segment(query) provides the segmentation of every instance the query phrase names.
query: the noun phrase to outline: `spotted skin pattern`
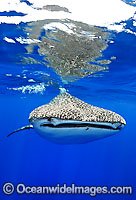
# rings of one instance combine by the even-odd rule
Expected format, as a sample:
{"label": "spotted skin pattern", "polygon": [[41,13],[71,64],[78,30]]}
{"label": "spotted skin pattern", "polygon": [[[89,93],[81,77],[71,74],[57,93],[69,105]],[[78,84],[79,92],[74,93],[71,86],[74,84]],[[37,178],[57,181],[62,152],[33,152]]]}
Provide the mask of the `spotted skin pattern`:
{"label": "spotted skin pattern", "polygon": [[63,120],[70,120],[94,122],[102,122],[117,123],[115,122],[121,123],[125,125],[127,123],[126,122],[123,117],[122,117],[118,114],[109,110],[97,107],[89,104],[73,96],[66,92],[61,94],[60,94],[47,104],[41,106],[37,108],[30,113],[29,120],[30,123],[38,119],[46,119],[57,118]]}

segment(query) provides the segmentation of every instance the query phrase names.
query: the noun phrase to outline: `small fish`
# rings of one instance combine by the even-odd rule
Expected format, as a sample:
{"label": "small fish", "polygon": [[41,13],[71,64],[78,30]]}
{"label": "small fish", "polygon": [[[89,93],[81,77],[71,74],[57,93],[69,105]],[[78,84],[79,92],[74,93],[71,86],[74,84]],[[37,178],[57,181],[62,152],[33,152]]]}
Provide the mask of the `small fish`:
{"label": "small fish", "polygon": [[21,128],[14,131],[7,136],[9,136],[14,133],[22,130],[29,129],[34,129],[39,135],[48,140],[55,143],[64,144],[77,144],[86,143],[107,137],[115,134],[121,130],[126,124],[126,122],[123,117],[116,113],[109,110],[97,107],[89,104],[71,95],[65,91],[66,92],[62,92],[51,101],[47,104],[41,106],[35,109],[30,113],[29,118],[30,125]]}

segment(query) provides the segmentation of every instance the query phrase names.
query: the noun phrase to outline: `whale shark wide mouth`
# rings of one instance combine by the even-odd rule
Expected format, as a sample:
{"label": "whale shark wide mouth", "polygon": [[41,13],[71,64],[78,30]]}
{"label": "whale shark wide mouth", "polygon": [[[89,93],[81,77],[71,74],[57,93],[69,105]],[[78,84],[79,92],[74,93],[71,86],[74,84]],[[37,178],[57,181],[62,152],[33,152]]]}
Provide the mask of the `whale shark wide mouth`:
{"label": "whale shark wide mouth", "polygon": [[40,127],[58,128],[85,128],[87,129],[92,128],[114,130],[121,130],[125,125],[119,122],[114,123],[102,122],[88,122],[67,120],[66,121],[64,120],[56,120],[59,121],[54,123],[42,122],[40,125]]}

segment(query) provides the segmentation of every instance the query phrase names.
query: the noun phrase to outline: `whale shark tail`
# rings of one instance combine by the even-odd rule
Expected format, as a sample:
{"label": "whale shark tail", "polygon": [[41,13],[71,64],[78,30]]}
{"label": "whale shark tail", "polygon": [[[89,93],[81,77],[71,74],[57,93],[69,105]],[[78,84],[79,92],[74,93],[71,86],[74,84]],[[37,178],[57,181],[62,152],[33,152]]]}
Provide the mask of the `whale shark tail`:
{"label": "whale shark tail", "polygon": [[22,127],[8,134],[7,137],[8,137],[14,133],[22,130],[29,129],[33,129],[33,125],[29,125]]}

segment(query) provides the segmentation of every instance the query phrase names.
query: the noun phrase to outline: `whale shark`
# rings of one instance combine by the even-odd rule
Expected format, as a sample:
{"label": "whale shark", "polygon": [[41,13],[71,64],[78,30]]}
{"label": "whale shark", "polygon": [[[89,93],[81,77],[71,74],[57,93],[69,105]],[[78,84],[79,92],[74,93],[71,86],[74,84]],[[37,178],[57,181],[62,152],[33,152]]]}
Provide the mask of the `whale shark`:
{"label": "whale shark", "polygon": [[30,125],[25,126],[18,129],[14,131],[7,136],[9,136],[16,132],[27,129],[33,129],[42,137],[52,142],[60,144],[79,144],[86,143],[100,139],[102,139],[115,134],[119,132],[126,124],[126,122],[124,118],[118,114],[109,110],[94,106],[83,101],[73,96],[67,92],[62,92],[47,104],[41,106],[35,109],[30,113],[29,118]]}

